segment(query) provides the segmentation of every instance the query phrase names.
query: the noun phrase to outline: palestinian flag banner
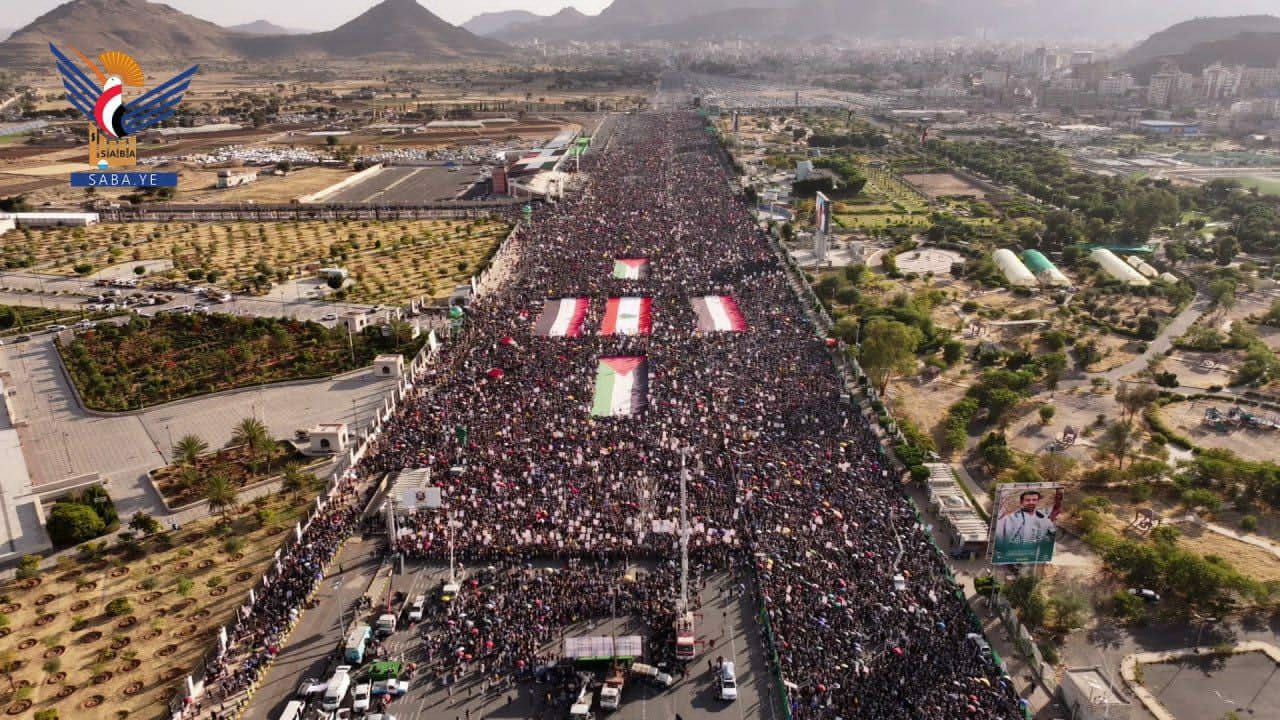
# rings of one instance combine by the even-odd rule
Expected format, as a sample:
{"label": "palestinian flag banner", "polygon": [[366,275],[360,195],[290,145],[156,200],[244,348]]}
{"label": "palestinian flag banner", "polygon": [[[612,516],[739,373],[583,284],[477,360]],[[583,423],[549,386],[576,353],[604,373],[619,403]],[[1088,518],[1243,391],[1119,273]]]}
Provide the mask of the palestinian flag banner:
{"label": "palestinian flag banner", "polygon": [[647,399],[647,365],[646,358],[642,356],[601,357],[598,367],[592,412],[593,416],[624,416],[636,414],[644,409]]}
{"label": "palestinian flag banner", "polygon": [[691,299],[693,308],[697,316],[697,322],[698,330],[704,332],[723,331],[740,332],[746,330],[746,323],[733,298],[725,296],[704,296]]}
{"label": "palestinian flag banner", "polygon": [[648,335],[651,331],[651,310],[652,298],[643,297],[616,297],[607,299],[605,315],[600,333],[606,335]]}
{"label": "palestinian flag banner", "polygon": [[588,298],[566,298],[546,301],[542,312],[535,326],[535,334],[544,337],[576,337],[580,335],[585,316],[589,303]]}
{"label": "palestinian flag banner", "polygon": [[648,260],[641,258],[620,258],[615,260],[613,272],[613,278],[618,279],[637,280],[644,279],[648,274]]}

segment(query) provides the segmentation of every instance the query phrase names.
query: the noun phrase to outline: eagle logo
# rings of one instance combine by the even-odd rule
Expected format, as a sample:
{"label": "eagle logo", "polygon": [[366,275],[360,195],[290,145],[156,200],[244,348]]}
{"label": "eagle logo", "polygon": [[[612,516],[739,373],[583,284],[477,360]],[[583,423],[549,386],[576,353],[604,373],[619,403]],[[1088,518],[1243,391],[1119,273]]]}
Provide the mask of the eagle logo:
{"label": "eagle logo", "polygon": [[144,74],[137,61],[126,53],[115,51],[104,52],[97,57],[101,68],[75,48],[71,49],[97,77],[96,83],[79,67],[50,42],[50,48],[57,61],[57,65],[69,102],[96,124],[105,135],[117,140],[136,134],[173,116],[189,85],[190,79],[198,70],[198,66],[193,66],[138,97],[126,104],[123,98],[123,87],[139,88],[144,86]]}

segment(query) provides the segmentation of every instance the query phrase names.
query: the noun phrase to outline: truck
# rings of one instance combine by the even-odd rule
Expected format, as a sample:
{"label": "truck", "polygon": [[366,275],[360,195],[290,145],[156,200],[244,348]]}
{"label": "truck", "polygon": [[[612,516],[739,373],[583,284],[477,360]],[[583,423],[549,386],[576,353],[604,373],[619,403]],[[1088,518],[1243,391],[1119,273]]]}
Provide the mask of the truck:
{"label": "truck", "polygon": [[675,620],[675,632],[676,644],[675,651],[677,659],[683,662],[691,661],[695,656],[695,625],[693,613],[686,611]]}
{"label": "truck", "polygon": [[366,647],[372,633],[368,624],[358,622],[350,631],[346,639],[344,657],[346,661],[358,665],[363,662]]}
{"label": "truck", "polygon": [[350,665],[341,665],[336,668],[334,673],[327,683],[321,703],[321,710],[326,712],[336,710],[342,702],[347,694],[351,681],[350,672],[352,668]]}
{"label": "truck", "polygon": [[620,705],[621,693],[626,681],[626,674],[622,667],[615,665],[610,669],[600,693],[600,707],[604,710],[616,710]]}
{"label": "truck", "polygon": [[595,715],[590,710],[590,701],[577,703],[571,706],[569,713],[569,720],[595,720]]}

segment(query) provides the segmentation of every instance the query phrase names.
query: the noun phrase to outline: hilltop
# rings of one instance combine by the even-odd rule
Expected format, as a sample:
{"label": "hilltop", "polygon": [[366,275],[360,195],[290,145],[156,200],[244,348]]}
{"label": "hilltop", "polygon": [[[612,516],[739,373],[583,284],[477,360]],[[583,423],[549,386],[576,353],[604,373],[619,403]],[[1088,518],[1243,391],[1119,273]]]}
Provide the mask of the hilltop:
{"label": "hilltop", "polygon": [[1119,62],[1123,66],[1134,66],[1164,57],[1183,55],[1198,46],[1230,39],[1244,33],[1261,33],[1280,32],[1280,17],[1268,15],[1253,15],[1251,16],[1198,18],[1177,24],[1155,33],[1124,55]]}
{"label": "hilltop", "polygon": [[285,35],[306,34],[310,31],[304,30],[286,28],[275,24],[265,20],[257,20],[253,22],[229,26],[225,29],[242,34],[261,35]]}
{"label": "hilltop", "polygon": [[493,36],[512,26],[537,21],[547,17],[523,10],[506,11],[481,13],[464,23],[460,27],[480,36]]}
{"label": "hilltop", "polygon": [[[265,60],[296,60],[351,59],[394,56],[409,61],[430,63],[501,54],[507,46],[447,23],[414,0],[386,0],[334,30],[299,35],[273,25],[275,34],[257,34],[252,30],[228,29],[176,10],[166,5],[138,0],[72,0],[41,16],[0,45],[0,65],[28,67],[49,65],[48,42],[71,46],[91,55],[110,49],[127,51],[143,63],[176,64]],[[260,29],[271,24],[260,21],[249,25]]]}

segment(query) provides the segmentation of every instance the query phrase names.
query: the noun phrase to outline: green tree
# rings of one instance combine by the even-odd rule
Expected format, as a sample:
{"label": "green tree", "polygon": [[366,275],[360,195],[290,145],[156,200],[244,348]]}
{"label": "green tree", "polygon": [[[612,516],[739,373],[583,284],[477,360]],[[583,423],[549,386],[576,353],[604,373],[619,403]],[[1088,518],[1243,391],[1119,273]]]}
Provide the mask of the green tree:
{"label": "green tree", "polygon": [[182,437],[173,445],[172,452],[175,460],[183,465],[192,466],[196,464],[198,457],[207,451],[209,447],[207,443],[197,435],[189,434]]}
{"label": "green tree", "polygon": [[270,472],[270,456],[276,444],[265,424],[256,418],[250,417],[242,420],[234,427],[229,445],[234,446],[244,446],[251,455],[254,472],[257,472],[259,460],[264,457],[267,459],[267,471]]}
{"label": "green tree", "polygon": [[986,405],[988,412],[988,420],[1002,428],[1007,425],[1010,411],[1022,401],[1022,394],[1007,388],[995,388],[988,393]]}
{"label": "green tree", "polygon": [[312,486],[315,479],[314,476],[308,473],[304,473],[299,465],[295,463],[290,463],[284,468],[281,488],[283,492],[291,493],[296,501],[301,492]]}
{"label": "green tree", "polygon": [[1068,455],[1053,452],[1039,454],[1036,459],[1037,469],[1046,482],[1053,483],[1062,483],[1069,478],[1076,466],[1076,461]]}
{"label": "green tree", "polygon": [[228,514],[235,509],[238,503],[238,492],[236,486],[224,473],[214,473],[209,476],[205,483],[205,493],[210,510],[221,513],[224,523],[228,518]]}
{"label": "green tree", "polygon": [[1117,469],[1123,470],[1124,462],[1132,450],[1138,439],[1138,435],[1131,422],[1121,421],[1111,424],[1097,442],[1097,450],[1105,457],[1114,458],[1117,462]]}
{"label": "green tree", "polygon": [[1056,414],[1056,408],[1051,404],[1044,404],[1039,408],[1038,412],[1042,424],[1047,425]]}
{"label": "green tree", "polygon": [[953,339],[946,341],[943,345],[943,360],[948,365],[953,365],[962,359],[964,354],[964,346],[962,342]]}
{"label": "green tree", "polygon": [[54,504],[46,526],[51,540],[57,545],[62,546],[75,545],[102,535],[106,529],[106,523],[93,509],[87,506],[68,502],[59,502]]}
{"label": "green tree", "polygon": [[859,353],[859,363],[882,396],[894,375],[910,373],[916,368],[915,352],[923,338],[919,330],[903,323],[877,316],[866,324]]}
{"label": "green tree", "polygon": [[1121,406],[1126,422],[1132,422],[1137,415],[1144,410],[1159,397],[1158,389],[1147,385],[1139,385],[1128,383],[1121,383],[1116,390],[1115,396],[1117,403]]}
{"label": "green tree", "polygon": [[1216,237],[1214,248],[1214,255],[1217,263],[1224,266],[1230,264],[1238,253],[1240,249],[1240,244],[1236,237],[1229,235]]}
{"label": "green tree", "polygon": [[41,557],[37,555],[29,554],[23,556],[19,561],[18,568],[16,574],[18,579],[28,579],[38,577],[40,573],[40,567]]}
{"label": "green tree", "polygon": [[144,535],[150,535],[158,531],[161,527],[159,522],[153,517],[147,513],[142,511],[137,511],[132,517],[129,523],[130,528]]}
{"label": "green tree", "polygon": [[124,597],[120,597],[112,600],[108,603],[105,609],[107,615],[114,617],[126,615],[132,611],[132,607],[130,601]]}

